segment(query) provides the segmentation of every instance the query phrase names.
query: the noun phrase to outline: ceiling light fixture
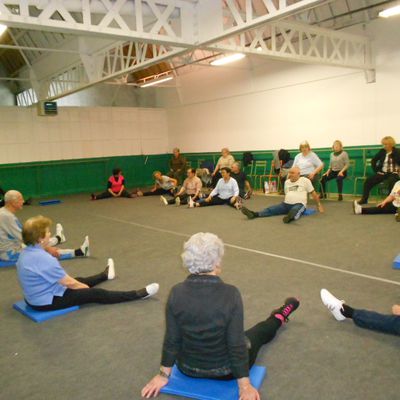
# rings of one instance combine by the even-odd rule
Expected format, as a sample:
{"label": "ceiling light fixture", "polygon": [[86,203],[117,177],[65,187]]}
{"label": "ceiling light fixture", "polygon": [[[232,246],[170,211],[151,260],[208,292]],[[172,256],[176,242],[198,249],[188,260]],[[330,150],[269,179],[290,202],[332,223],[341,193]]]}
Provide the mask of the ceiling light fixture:
{"label": "ceiling light fixture", "polygon": [[168,81],[172,80],[173,78],[172,76],[168,76],[161,79],[154,79],[145,83],[140,85],[140,88],[143,88],[148,87],[162,83]]}
{"label": "ceiling light fixture", "polygon": [[232,62],[237,61],[245,57],[245,54],[241,53],[236,53],[223,57],[224,58],[219,58],[211,62],[210,64],[214,66],[219,66],[227,64]]}
{"label": "ceiling light fixture", "polygon": [[0,36],[7,30],[7,26],[2,24],[0,24]]}
{"label": "ceiling light fixture", "polygon": [[396,5],[398,6],[391,7],[379,12],[379,17],[387,18],[392,16],[399,15],[400,13],[400,5]]}

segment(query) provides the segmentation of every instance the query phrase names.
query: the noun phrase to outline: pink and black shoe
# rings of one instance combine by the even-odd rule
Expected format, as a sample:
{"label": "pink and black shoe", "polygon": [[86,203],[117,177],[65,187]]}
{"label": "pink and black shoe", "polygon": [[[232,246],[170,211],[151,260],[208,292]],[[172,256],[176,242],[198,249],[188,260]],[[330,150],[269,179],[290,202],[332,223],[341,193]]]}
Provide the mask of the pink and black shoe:
{"label": "pink and black shoe", "polygon": [[273,316],[278,319],[283,323],[288,322],[290,314],[292,313],[299,307],[300,303],[297,299],[293,297],[290,297],[285,300],[284,305],[283,305],[279,308],[272,311],[271,316]]}

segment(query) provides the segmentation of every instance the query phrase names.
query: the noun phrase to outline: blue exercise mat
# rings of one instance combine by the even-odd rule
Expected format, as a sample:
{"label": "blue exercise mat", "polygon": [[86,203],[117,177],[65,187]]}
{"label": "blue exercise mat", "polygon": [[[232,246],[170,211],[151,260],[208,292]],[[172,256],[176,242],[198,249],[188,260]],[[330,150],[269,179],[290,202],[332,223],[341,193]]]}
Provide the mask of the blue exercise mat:
{"label": "blue exercise mat", "polygon": [[75,306],[59,310],[51,311],[39,311],[35,310],[28,306],[24,300],[22,300],[14,304],[13,303],[13,308],[21,313],[35,322],[40,323],[61,315],[67,314],[80,308],[79,306]]}
{"label": "blue exercise mat", "polygon": [[394,259],[393,264],[393,268],[396,269],[400,269],[400,254]]}
{"label": "blue exercise mat", "polygon": [[[199,400],[239,400],[239,391],[236,379],[227,381],[210,379],[196,378],[191,378],[181,373],[176,366],[174,366],[168,384],[161,389],[161,393],[181,396]],[[252,384],[256,389],[260,388],[266,374],[266,367],[262,366],[253,366],[250,371],[250,379]]]}
{"label": "blue exercise mat", "polygon": [[9,267],[14,266],[16,265],[16,261],[10,261],[0,260],[0,268],[3,267]]}
{"label": "blue exercise mat", "polygon": [[62,203],[62,201],[58,199],[52,199],[54,200],[50,200],[40,201],[39,204],[41,206],[45,206],[58,204]]}
{"label": "blue exercise mat", "polygon": [[314,208],[306,208],[306,209],[302,215],[304,216],[308,216],[313,215],[317,213],[317,210]]}

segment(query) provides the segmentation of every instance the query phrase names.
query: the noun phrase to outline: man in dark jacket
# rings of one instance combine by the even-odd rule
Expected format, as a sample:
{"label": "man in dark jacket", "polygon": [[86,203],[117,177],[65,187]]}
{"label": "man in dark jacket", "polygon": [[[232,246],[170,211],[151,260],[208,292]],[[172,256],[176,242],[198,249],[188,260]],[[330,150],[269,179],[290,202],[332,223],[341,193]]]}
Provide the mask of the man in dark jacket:
{"label": "man in dark jacket", "polygon": [[368,201],[369,193],[373,187],[382,182],[387,182],[389,192],[400,178],[399,174],[400,168],[400,151],[395,146],[395,142],[394,138],[390,136],[386,136],[381,141],[383,148],[371,159],[371,165],[375,173],[373,176],[367,178],[364,184],[362,198],[357,202],[360,204],[366,204]]}

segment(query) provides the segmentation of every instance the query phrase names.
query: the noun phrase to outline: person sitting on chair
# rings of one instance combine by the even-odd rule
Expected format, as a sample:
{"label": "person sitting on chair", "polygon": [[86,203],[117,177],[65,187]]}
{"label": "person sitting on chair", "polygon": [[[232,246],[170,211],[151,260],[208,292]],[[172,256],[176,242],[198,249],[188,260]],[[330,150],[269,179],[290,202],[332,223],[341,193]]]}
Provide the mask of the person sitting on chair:
{"label": "person sitting on chair", "polygon": [[381,140],[383,147],[371,160],[371,166],[375,173],[375,175],[367,178],[364,184],[362,197],[358,202],[360,205],[367,204],[370,192],[374,186],[383,182],[387,182],[388,190],[391,191],[395,183],[399,180],[400,162],[400,150],[395,147],[396,143],[393,137],[387,136]]}
{"label": "person sitting on chair", "polygon": [[376,207],[363,207],[355,200],[353,204],[353,209],[354,213],[358,215],[363,214],[396,214],[396,221],[400,223],[400,180],[395,183],[395,184],[391,192],[382,202],[378,203]]}
{"label": "person sitting on chair", "polygon": [[165,196],[161,196],[160,198],[163,204],[168,205],[172,204],[181,205],[187,204],[189,203],[192,208],[194,204],[193,202],[200,198],[201,191],[202,187],[202,183],[201,179],[196,176],[196,170],[193,168],[189,168],[187,171],[187,177],[184,182],[178,193],[176,193],[175,197],[171,199],[167,199]]}
{"label": "person sitting on chair", "polygon": [[218,237],[211,233],[196,233],[185,243],[182,257],[184,266],[188,269],[190,274],[185,281],[176,285],[171,289],[166,306],[166,325],[159,373],[145,385],[141,392],[142,397],[147,398],[156,397],[169,380],[174,363],[183,374],[196,378],[204,378],[222,380],[238,380],[240,400],[260,400],[259,393],[251,384],[249,377],[249,370],[254,364],[258,353],[262,346],[272,341],[276,334],[287,321],[289,316],[299,307],[299,301],[293,297],[287,298],[282,306],[265,315],[260,322],[245,332],[243,326],[243,306],[240,292],[236,287],[224,283],[220,277],[224,245]]}
{"label": "person sitting on chair", "polygon": [[45,250],[50,244],[50,230],[51,220],[42,216],[37,216],[29,219],[24,223],[22,234],[25,246],[17,262],[17,271],[19,282],[23,292],[25,301],[32,308],[39,311],[46,311],[57,310],[74,306],[92,303],[111,304],[147,298],[157,293],[160,286],[156,283],[151,284],[140,290],[122,291],[109,291],[93,287],[104,281],[114,279],[115,275],[114,263],[112,259],[108,260],[107,268],[99,274],[84,278],[73,278],[67,274],[56,259],[48,254]]}
{"label": "person sitting on chair", "polygon": [[173,151],[173,155],[169,162],[170,172],[169,170],[168,176],[177,180],[179,185],[182,182],[187,164],[186,158],[185,157],[181,155],[179,148],[174,148]]}
{"label": "person sitting on chair", "polygon": [[400,305],[392,305],[392,315],[386,315],[371,311],[360,309],[355,309],[334,296],[327,289],[321,289],[321,299],[323,303],[333,315],[337,321],[343,321],[347,319],[352,319],[355,325],[362,328],[395,335],[400,335]]}
{"label": "person sitting on chair", "polygon": [[252,211],[243,206],[241,212],[246,215],[248,219],[252,219],[260,217],[269,217],[279,215],[285,215],[283,219],[283,223],[289,223],[300,218],[306,209],[308,193],[309,195],[310,193],[317,204],[319,212],[325,212],[320,202],[319,196],[315,191],[311,181],[307,178],[300,176],[300,169],[297,167],[292,167],[289,171],[288,179],[285,182],[285,197],[282,203],[268,207],[261,211],[257,212]]}
{"label": "person sitting on chair", "polygon": [[239,189],[239,194],[240,198],[245,199],[249,199],[251,196],[253,190],[252,189],[249,181],[245,172],[241,170],[241,167],[239,162],[235,162],[232,164],[231,177],[233,178],[237,181]]}
{"label": "person sitting on chair", "polygon": [[293,165],[294,160],[291,157],[290,152],[284,149],[280,149],[280,150],[275,152],[274,155],[275,172],[279,175],[279,194],[284,194],[284,185],[287,178],[288,172]]}
{"label": "person sitting on chair", "polygon": [[223,168],[227,168],[231,169],[233,164],[235,161],[234,157],[230,154],[230,152],[228,148],[223,148],[221,151],[221,156],[218,160],[217,164],[213,172],[212,173],[212,187],[215,187],[218,181],[222,176],[220,170]]}
{"label": "person sitting on chair", "polygon": [[343,189],[343,181],[347,175],[347,171],[349,167],[349,160],[348,153],[343,150],[343,146],[341,141],[335,140],[332,147],[333,151],[330,155],[330,162],[329,169],[322,175],[321,184],[321,198],[326,198],[326,183],[332,179],[336,179],[337,183],[338,191],[338,201],[342,201],[343,199],[342,193]]}
{"label": "person sitting on chair", "polygon": [[137,195],[140,196],[147,196],[162,195],[166,194],[173,195],[176,189],[178,182],[176,179],[168,177],[169,176],[164,175],[159,171],[154,171],[153,176],[155,180],[155,183],[153,187],[150,191],[144,192],[138,190]]}
{"label": "person sitting on chair", "polygon": [[222,178],[218,182],[216,186],[207,198],[198,200],[195,204],[196,207],[204,206],[208,206],[221,205],[227,204],[233,207],[237,207],[237,202],[239,194],[239,188],[236,180],[230,176],[231,170],[228,168],[222,167],[221,172]]}
{"label": "person sitting on chair", "polygon": [[115,197],[119,197],[132,198],[137,196],[128,192],[125,187],[125,179],[122,174],[121,168],[115,168],[112,172],[112,176],[109,178],[107,186],[107,191],[104,192],[98,195],[92,194],[91,195],[92,200],[99,200],[107,198]]}
{"label": "person sitting on chair", "polygon": [[295,156],[294,161],[292,167],[300,167],[300,175],[309,179],[312,183],[315,189],[317,190],[318,179],[318,175],[323,168],[323,163],[317,155],[312,151],[308,142],[303,140],[299,147],[300,153]]}
{"label": "person sitting on chair", "polygon": [[[5,261],[17,261],[24,246],[22,238],[22,225],[15,214],[23,208],[24,200],[21,193],[15,190],[11,190],[5,193],[5,206],[0,209],[0,260]],[[72,258],[86,256],[90,256],[89,243],[89,239],[87,235],[81,247],[77,249],[59,249],[53,246],[66,242],[66,238],[61,224],[56,224],[56,235],[49,240],[46,251],[55,257]]]}

